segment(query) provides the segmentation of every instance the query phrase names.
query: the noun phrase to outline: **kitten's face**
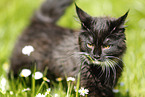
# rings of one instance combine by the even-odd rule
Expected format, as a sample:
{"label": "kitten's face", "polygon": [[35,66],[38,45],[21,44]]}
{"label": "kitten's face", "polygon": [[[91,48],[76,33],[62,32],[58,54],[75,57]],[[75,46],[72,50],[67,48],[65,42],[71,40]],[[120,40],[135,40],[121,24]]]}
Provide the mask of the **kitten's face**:
{"label": "kitten's face", "polygon": [[105,17],[100,18],[95,18],[90,16],[86,13],[76,6],[77,10],[77,13],[80,19],[82,26],[82,31],[79,36],[79,40],[80,50],[81,52],[85,52],[84,55],[85,56],[86,56],[89,62],[87,63],[91,63],[100,65],[117,64],[117,62],[121,59],[119,59],[123,54],[125,51],[126,47],[125,40],[125,36],[124,32],[125,30],[123,25],[126,17],[127,17],[128,12],[123,16],[117,19],[113,18]]}

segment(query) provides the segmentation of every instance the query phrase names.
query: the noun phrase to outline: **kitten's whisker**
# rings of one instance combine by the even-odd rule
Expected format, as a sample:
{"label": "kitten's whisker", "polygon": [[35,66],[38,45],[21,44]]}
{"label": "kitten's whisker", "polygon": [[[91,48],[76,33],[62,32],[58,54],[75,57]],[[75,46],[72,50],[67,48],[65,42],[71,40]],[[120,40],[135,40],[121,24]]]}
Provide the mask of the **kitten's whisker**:
{"label": "kitten's whisker", "polygon": [[111,61],[107,61],[109,64],[114,74],[113,84],[112,88],[115,84],[116,76],[116,70],[114,66]]}
{"label": "kitten's whisker", "polygon": [[[106,71],[106,78],[108,78],[108,76],[107,73],[108,75],[107,65],[105,65]],[[107,81],[107,80],[106,79],[106,81]]]}
{"label": "kitten's whisker", "polygon": [[[106,62],[104,63],[106,67],[106,79],[105,83],[107,83],[107,80],[109,83],[110,73],[110,69],[108,65],[110,64]],[[107,71],[107,69],[108,69],[108,70]]]}
{"label": "kitten's whisker", "polygon": [[106,74],[108,74],[107,70],[107,66],[105,64],[106,73],[105,77],[106,79],[104,83],[105,85],[107,83],[108,79],[108,75]]}
{"label": "kitten's whisker", "polygon": [[105,71],[105,67],[101,62],[101,66],[99,66],[99,69],[101,67],[102,69],[100,73],[97,75],[100,75],[99,78],[100,79],[104,73]]}
{"label": "kitten's whisker", "polygon": [[123,69],[117,64],[119,63],[115,62],[115,60],[111,60],[114,64],[118,66],[122,71]]}
{"label": "kitten's whisker", "polygon": [[[100,79],[104,73],[104,71],[102,69],[101,72],[97,75],[100,75],[99,78]],[[101,67],[100,65],[99,67]]]}
{"label": "kitten's whisker", "polygon": [[126,66],[126,65],[119,57],[111,56],[107,56],[105,57],[117,59],[120,61]]}
{"label": "kitten's whisker", "polygon": [[108,67],[109,71],[109,79],[111,74],[110,68],[111,67]]}
{"label": "kitten's whisker", "polygon": [[113,85],[112,85],[114,88],[116,79],[117,74],[116,76],[116,70],[114,66],[113,65],[113,69],[114,73],[113,71],[114,74]]}
{"label": "kitten's whisker", "polygon": [[86,61],[87,63],[87,59],[83,59],[85,60],[81,60],[81,67]]}
{"label": "kitten's whisker", "polygon": [[105,66],[102,66],[102,70],[104,74],[105,71]]}
{"label": "kitten's whisker", "polygon": [[92,63],[93,61],[93,60],[89,54],[85,52],[78,52],[75,54],[83,55],[89,59],[91,60]]}
{"label": "kitten's whisker", "polygon": [[108,78],[110,78],[110,67],[108,65],[108,72],[109,70],[108,74]]}

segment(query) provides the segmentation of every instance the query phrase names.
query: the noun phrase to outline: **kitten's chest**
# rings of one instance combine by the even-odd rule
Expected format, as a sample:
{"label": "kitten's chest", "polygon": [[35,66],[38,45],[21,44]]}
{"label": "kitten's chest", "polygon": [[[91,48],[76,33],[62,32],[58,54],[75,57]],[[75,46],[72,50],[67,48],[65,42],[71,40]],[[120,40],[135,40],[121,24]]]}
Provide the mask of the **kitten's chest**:
{"label": "kitten's chest", "polygon": [[[109,67],[102,67],[98,65],[95,65],[97,66],[91,64],[87,65],[86,64],[82,66],[82,71],[81,69],[82,74],[81,75],[82,77],[86,77],[87,78],[86,80],[82,79],[84,83],[88,84],[88,86],[95,85],[93,86],[98,86],[99,83],[104,86],[111,87],[113,87],[116,83],[118,79],[118,77],[120,74],[120,72],[114,71]],[[116,70],[118,70],[117,67]]]}

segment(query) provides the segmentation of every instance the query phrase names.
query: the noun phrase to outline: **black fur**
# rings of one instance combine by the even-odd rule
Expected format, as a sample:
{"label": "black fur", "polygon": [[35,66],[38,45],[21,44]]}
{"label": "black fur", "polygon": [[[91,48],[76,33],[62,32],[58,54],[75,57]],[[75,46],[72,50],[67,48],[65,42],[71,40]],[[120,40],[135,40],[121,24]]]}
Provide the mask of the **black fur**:
{"label": "black fur", "polygon": [[[126,40],[124,32],[125,30],[124,26],[123,26],[128,13],[117,19],[108,17],[92,17],[82,10],[77,6],[76,5],[76,9],[77,13],[82,25],[82,32],[80,32],[79,39],[80,51],[84,53],[84,57],[82,61],[81,80],[81,84],[90,90],[89,96],[94,97],[113,97],[112,89],[116,84],[121,74],[123,68],[122,57],[126,49],[126,45],[125,40]],[[87,47],[87,45],[91,45],[91,47]],[[106,46],[110,46],[107,49]]]}
{"label": "black fur", "polygon": [[[58,0],[46,0],[40,8],[33,16],[30,25],[27,27],[19,38],[15,46],[10,60],[11,62],[10,71],[13,71],[14,75],[18,76],[20,72],[23,68],[30,68],[35,64],[31,64],[35,62],[37,70],[43,72],[47,67],[47,76],[50,80],[54,80],[56,77],[75,76],[77,75],[81,65],[81,86],[89,89],[89,97],[113,97],[112,89],[116,84],[118,80],[121,75],[122,69],[123,69],[122,56],[126,49],[125,38],[125,33],[124,35],[125,28],[123,26],[128,13],[117,19],[108,17],[92,17],[76,6],[76,10],[82,26],[82,30],[80,32],[65,28],[60,27],[55,24],[58,19],[62,16],[67,6],[71,4],[73,0],[62,0],[59,3]],[[34,46],[34,50],[29,56],[22,53],[22,49],[28,45]],[[55,5],[57,6],[52,6]]]}

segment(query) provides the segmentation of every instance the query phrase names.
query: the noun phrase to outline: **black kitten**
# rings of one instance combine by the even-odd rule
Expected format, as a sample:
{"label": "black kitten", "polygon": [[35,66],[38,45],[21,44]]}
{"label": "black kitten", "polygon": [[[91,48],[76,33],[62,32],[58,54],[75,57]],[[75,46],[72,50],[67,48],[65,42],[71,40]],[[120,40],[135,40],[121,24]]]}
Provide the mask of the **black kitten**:
{"label": "black kitten", "polygon": [[[122,60],[122,56],[125,51],[126,47],[125,40],[125,35],[124,33],[125,29],[123,25],[126,17],[127,17],[128,12],[123,16],[117,19],[108,17],[99,17],[97,18],[89,16],[89,15],[76,6],[77,13],[80,19],[82,27],[82,31],[78,32],[70,29],[59,27],[55,23],[60,17],[64,12],[66,7],[70,5],[74,0],[61,0],[61,2],[58,0],[46,0],[38,11],[34,15],[29,26],[26,29],[19,38],[16,44],[13,52],[11,58],[11,62],[10,71],[13,71],[14,75],[18,76],[21,69],[26,68],[31,68],[33,64],[32,63],[36,62],[36,68],[42,72],[47,68],[48,74],[47,72],[47,77],[52,80],[58,77],[73,76],[77,75],[81,65],[81,86],[89,89],[89,97],[113,97],[112,89],[116,83],[121,74],[123,67]],[[28,45],[30,45],[35,49],[29,54],[23,53],[23,48]]]}
{"label": "black kitten", "polygon": [[108,17],[92,17],[90,16],[78,7],[76,5],[76,10],[82,26],[82,30],[79,35],[79,44],[80,50],[82,53],[82,63],[81,76],[81,80],[82,86],[84,86],[90,90],[90,91],[89,95],[95,97],[113,97],[112,89],[117,82],[121,74],[123,68],[122,57],[126,49],[126,45],[125,40],[126,40],[124,32],[125,30],[124,25],[123,27],[126,18],[128,14],[128,12],[124,15],[121,17],[117,19]]}

